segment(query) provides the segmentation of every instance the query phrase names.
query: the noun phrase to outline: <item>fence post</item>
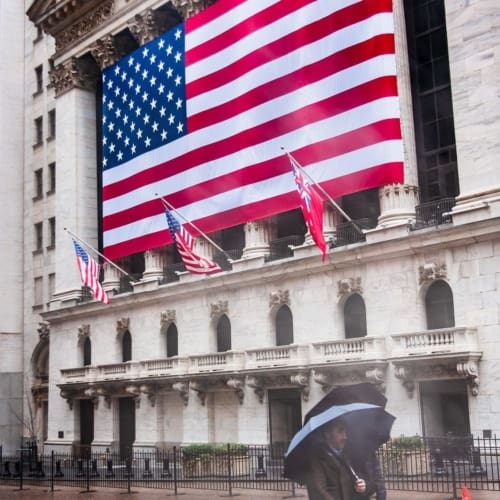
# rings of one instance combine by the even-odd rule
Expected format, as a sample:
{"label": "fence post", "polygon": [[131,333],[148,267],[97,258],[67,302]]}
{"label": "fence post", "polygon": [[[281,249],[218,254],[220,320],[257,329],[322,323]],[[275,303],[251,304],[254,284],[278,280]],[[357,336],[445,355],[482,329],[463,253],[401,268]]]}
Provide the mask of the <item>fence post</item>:
{"label": "fence post", "polygon": [[24,466],[23,459],[23,450],[21,447],[20,456],[20,469],[19,471],[20,485],[19,489],[22,490],[23,488],[23,470]]}
{"label": "fence post", "polygon": [[53,492],[54,490],[54,450],[51,450],[51,458],[50,477],[50,482],[51,486],[50,487],[50,491]]}
{"label": "fence post", "polygon": [[126,460],[127,480],[127,492],[130,493],[131,493],[131,478],[132,474],[131,467],[131,459],[129,455]]}
{"label": "fence post", "polygon": [[144,470],[142,476],[144,478],[152,478],[153,476],[153,475],[150,469],[150,459],[149,457],[144,459]]}
{"label": "fence post", "polygon": [[176,446],[174,446],[173,449],[174,470],[174,495],[176,495],[178,494],[177,485],[177,457],[176,452],[177,454]]}
{"label": "fence post", "polygon": [[162,478],[167,478],[171,477],[170,468],[169,469],[169,464],[168,451],[167,453],[167,457],[165,458],[163,458],[163,467],[161,475]]}
{"label": "fence post", "polygon": [[229,442],[227,445],[228,465],[228,476],[229,496],[232,496],[232,481],[231,452],[231,448]]}
{"label": "fence post", "polygon": [[255,477],[258,478],[265,478],[267,477],[267,473],[265,469],[264,468],[264,458],[262,454],[261,454],[257,456],[257,469],[255,473]]}
{"label": "fence post", "polygon": [[107,469],[105,475],[106,478],[114,478],[115,476],[115,475],[113,471],[113,464],[112,459],[107,459]]}
{"label": "fence post", "polygon": [[473,466],[471,470],[470,469],[470,474],[471,476],[475,476],[486,475],[486,470],[482,467],[481,462],[481,458],[480,449],[475,447],[474,446],[472,453]]}

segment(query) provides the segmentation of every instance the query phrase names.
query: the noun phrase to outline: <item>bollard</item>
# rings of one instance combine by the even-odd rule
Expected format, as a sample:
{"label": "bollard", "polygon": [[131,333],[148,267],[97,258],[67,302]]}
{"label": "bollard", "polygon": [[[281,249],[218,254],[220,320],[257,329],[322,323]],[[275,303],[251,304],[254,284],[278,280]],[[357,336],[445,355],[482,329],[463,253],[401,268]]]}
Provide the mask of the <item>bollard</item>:
{"label": "bollard", "polygon": [[11,462],[8,461],[4,462],[4,471],[2,475],[3,478],[10,478],[12,475],[10,471],[10,463]]}
{"label": "bollard", "polygon": [[152,472],[150,470],[150,460],[149,458],[145,458],[144,461],[145,468],[143,473],[142,476],[144,478],[152,478],[153,476]]}
{"label": "bollard", "polygon": [[94,458],[91,462],[91,468],[90,477],[93,478],[99,478],[99,473],[97,469],[97,460],[95,459]]}
{"label": "bollard", "polygon": [[77,462],[77,471],[75,475],[77,478],[86,476],[83,470],[83,461],[82,459],[78,459]]}
{"label": "bollard", "polygon": [[111,459],[108,459],[107,462],[107,468],[105,476],[107,478],[114,478],[115,476],[114,472],[113,471],[113,463]]}
{"label": "bollard", "polygon": [[257,465],[258,463],[257,469],[255,473],[255,477],[258,478],[265,478],[267,477],[267,473],[263,466],[264,460],[264,459],[263,455],[258,455],[257,460]]}
{"label": "bollard", "polygon": [[169,464],[169,460],[168,458],[164,458],[163,461],[163,467],[161,475],[162,478],[167,478],[171,477],[170,467]]}
{"label": "bollard", "polygon": [[43,467],[42,460],[41,462],[40,460],[36,462],[36,467],[34,475],[34,477],[38,478],[42,478],[45,477],[45,472],[43,471]]}
{"label": "bollard", "polygon": [[482,467],[481,462],[481,456],[480,451],[478,448],[474,448],[472,452],[473,467],[471,468],[470,473],[471,476],[476,476],[485,475],[487,474],[486,470]]}
{"label": "bollard", "polygon": [[19,472],[21,471],[20,462],[18,461],[17,460],[14,464],[14,472],[12,476],[16,478],[20,477],[21,473]]}
{"label": "bollard", "polygon": [[439,447],[434,450],[434,475],[439,476],[443,476],[448,474],[448,473],[444,466],[443,456],[441,451]]}
{"label": "bollard", "polygon": [[64,475],[61,468],[61,460],[57,460],[56,463],[56,469],[55,476],[53,477],[60,478],[64,477]]}

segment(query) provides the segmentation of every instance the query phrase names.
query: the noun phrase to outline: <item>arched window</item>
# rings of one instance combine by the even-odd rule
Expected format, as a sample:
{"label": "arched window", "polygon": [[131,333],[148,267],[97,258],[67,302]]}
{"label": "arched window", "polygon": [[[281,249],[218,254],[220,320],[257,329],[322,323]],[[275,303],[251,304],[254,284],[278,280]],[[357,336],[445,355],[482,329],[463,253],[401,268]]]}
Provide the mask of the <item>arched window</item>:
{"label": "arched window", "polygon": [[122,338],[122,360],[123,362],[130,361],[132,358],[132,341],[130,331],[126,330]]}
{"label": "arched window", "polygon": [[85,337],[85,339],[83,343],[83,366],[87,366],[91,365],[91,342],[89,337]]}
{"label": "arched window", "polygon": [[224,313],[219,319],[217,323],[217,352],[223,352],[231,350],[231,325],[228,317]]}
{"label": "arched window", "polygon": [[173,323],[171,323],[168,328],[166,334],[166,341],[167,357],[172,357],[178,355],[178,333],[176,325]]}
{"label": "arched window", "polygon": [[453,327],[455,326],[454,310],[453,295],[450,287],[445,281],[439,280],[431,284],[427,291],[425,299],[425,303],[427,323],[427,329],[435,329]]}
{"label": "arched window", "polygon": [[352,294],[346,301],[344,307],[344,317],[345,337],[346,339],[363,337],[367,335],[366,312],[365,304],[363,298],[357,294]]}
{"label": "arched window", "polygon": [[276,316],[276,345],[288,345],[293,343],[293,321],[292,314],[290,308],[286,305],[282,305],[278,310]]}

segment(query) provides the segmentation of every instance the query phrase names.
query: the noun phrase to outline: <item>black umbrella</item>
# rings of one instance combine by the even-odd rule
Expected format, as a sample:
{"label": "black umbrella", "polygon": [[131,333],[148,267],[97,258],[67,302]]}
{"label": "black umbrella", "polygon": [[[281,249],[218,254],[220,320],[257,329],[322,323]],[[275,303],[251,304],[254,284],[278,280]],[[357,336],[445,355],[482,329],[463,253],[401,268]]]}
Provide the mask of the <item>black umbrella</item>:
{"label": "black umbrella", "polygon": [[[304,475],[309,465],[311,456],[318,452],[318,446],[323,446],[321,429],[339,419],[345,424],[348,439],[360,452],[368,454],[372,453],[383,443],[389,439],[392,425],[395,418],[382,407],[371,404],[355,402],[343,405],[333,405],[321,412],[311,416],[299,432],[293,437],[285,456],[284,476],[300,483],[304,483]],[[355,479],[355,471],[352,475]]]}
{"label": "black umbrella", "polygon": [[380,392],[374,384],[367,382],[362,383],[335,387],[318,402],[304,417],[304,425],[308,421],[310,417],[319,413],[334,405],[341,405],[359,402],[367,403],[379,406],[385,408],[388,399]]}

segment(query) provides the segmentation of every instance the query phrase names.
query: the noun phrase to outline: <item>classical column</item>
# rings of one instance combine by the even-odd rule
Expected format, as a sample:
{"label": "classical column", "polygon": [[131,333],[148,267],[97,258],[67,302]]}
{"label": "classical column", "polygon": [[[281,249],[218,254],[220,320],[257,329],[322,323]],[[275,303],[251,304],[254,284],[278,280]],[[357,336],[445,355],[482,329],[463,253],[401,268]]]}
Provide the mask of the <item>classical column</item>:
{"label": "classical column", "polygon": [[328,241],[335,241],[336,235],[337,226],[342,222],[342,217],[339,211],[333,207],[328,202],[324,204],[323,223],[323,232],[325,240],[328,244]]}
{"label": "classical column", "polygon": [[120,272],[116,267],[106,262],[103,265],[104,274],[104,278],[102,283],[103,289],[107,292],[113,291],[115,289],[119,289],[120,285],[120,278],[122,274]]}
{"label": "classical column", "polygon": [[410,76],[403,0],[394,0],[393,5],[394,10],[396,65],[398,91],[400,102],[401,123],[404,152],[404,184],[393,184],[385,186],[379,189],[380,211],[378,226],[387,227],[407,224],[409,219],[415,219],[415,207],[418,203],[418,177],[414,130],[414,125]]}
{"label": "classical column", "polygon": [[[56,160],[57,165],[56,218],[58,228],[67,228],[91,245],[97,248],[98,221],[96,159],[96,113],[95,76],[84,69],[76,58],[70,58],[57,66],[51,73],[51,79],[56,95],[56,121],[57,137]],[[81,294],[81,279],[76,265],[74,248],[71,239],[65,231],[59,230],[56,234],[56,255],[54,260],[56,268],[55,292],[53,302],[57,302],[78,299]]]}
{"label": "classical column", "polygon": [[246,223],[244,228],[245,234],[245,247],[243,250],[242,258],[244,259],[262,257],[269,254],[269,242],[275,237],[275,226],[273,218],[268,218],[257,221],[254,221]]}
{"label": "classical column", "polygon": [[134,451],[154,451],[158,440],[158,424],[156,402],[156,388],[150,384],[143,384],[139,386],[139,393],[136,400],[136,432],[134,446]]}
{"label": "classical column", "polygon": [[172,0],[172,3],[177,10],[181,13],[184,19],[186,19],[194,15],[208,7],[216,2],[216,0]]}
{"label": "classical column", "polygon": [[155,249],[149,250],[144,253],[145,263],[145,270],[143,274],[143,280],[148,280],[161,278],[163,275],[163,270],[167,262],[167,256],[166,252],[164,248],[160,249]]}

